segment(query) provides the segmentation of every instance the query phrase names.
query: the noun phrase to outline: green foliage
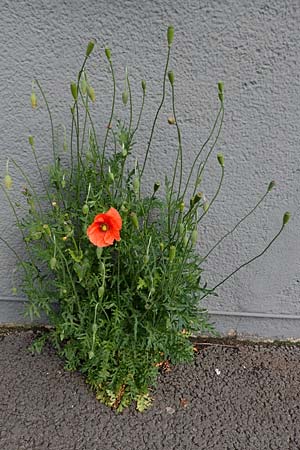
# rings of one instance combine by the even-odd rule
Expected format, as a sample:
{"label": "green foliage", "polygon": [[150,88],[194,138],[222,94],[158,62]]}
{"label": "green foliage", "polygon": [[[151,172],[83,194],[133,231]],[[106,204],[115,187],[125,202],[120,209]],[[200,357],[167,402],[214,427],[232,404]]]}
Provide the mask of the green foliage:
{"label": "green foliage", "polygon": [[[33,317],[45,312],[54,328],[47,334],[70,370],[80,370],[94,389],[99,400],[119,411],[136,401],[138,410],[142,411],[151,404],[149,388],[154,386],[159,368],[165,360],[175,363],[193,361],[193,348],[189,336],[202,332],[209,332],[213,330],[207,319],[206,311],[199,308],[199,299],[215,292],[202,281],[202,264],[204,259],[195,248],[199,222],[205,216],[220,190],[224,173],[224,156],[219,154],[220,185],[209,205],[199,190],[203,170],[220,134],[224,115],[223,84],[219,86],[220,109],[209,137],[198,153],[185,183],[183,178],[181,134],[176,116],[173,72],[168,72],[169,56],[174,31],[171,26],[168,31],[168,53],[163,82],[162,99],[155,116],[143,163],[132,163],[136,132],[141,120],[146,92],[146,83],[142,80],[142,104],[134,129],[130,81],[126,70],[124,105],[129,102],[129,120],[125,122],[116,119],[115,105],[116,85],[110,49],[105,49],[114,87],[109,124],[105,132],[104,143],[100,145],[89,108],[89,100],[95,101],[94,90],[90,86],[85,65],[94,47],[94,42],[89,43],[83,65],[71,87],[73,102],[71,109],[70,164],[62,164],[60,155],[67,150],[65,127],[62,148],[55,146],[53,121],[47,100],[39,82],[35,81],[49,113],[53,140],[53,161],[49,170],[49,182],[44,182],[45,192],[41,195],[35,191],[27,177],[24,196],[28,205],[28,213],[23,220],[16,219],[28,252],[28,261],[19,260],[24,271],[23,290],[29,300],[28,314]],[[158,179],[151,193],[147,195],[144,173],[159,112],[165,100],[166,83],[168,76],[171,86],[173,119],[178,139],[178,148],[173,172],[162,187]],[[102,248],[94,246],[88,238],[87,229],[93,222],[96,215],[108,211],[110,207],[116,208],[122,219],[121,241]],[[31,146],[39,171],[42,175],[36,155],[33,137],[30,138]],[[200,161],[201,153],[209,142],[210,149],[205,159]],[[40,352],[45,339],[41,338],[32,348]],[[12,184],[7,168],[6,185],[10,188]],[[37,107],[36,95],[32,107]],[[187,196],[192,189],[192,198]]]}

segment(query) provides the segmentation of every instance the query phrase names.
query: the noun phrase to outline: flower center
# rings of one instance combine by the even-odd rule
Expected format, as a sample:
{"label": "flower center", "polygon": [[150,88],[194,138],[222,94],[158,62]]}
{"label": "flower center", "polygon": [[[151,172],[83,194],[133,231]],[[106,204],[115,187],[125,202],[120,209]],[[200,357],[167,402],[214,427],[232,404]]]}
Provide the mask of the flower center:
{"label": "flower center", "polygon": [[105,231],[104,232],[108,230],[108,228],[109,228],[107,224],[104,223],[100,225],[100,226],[101,231]]}

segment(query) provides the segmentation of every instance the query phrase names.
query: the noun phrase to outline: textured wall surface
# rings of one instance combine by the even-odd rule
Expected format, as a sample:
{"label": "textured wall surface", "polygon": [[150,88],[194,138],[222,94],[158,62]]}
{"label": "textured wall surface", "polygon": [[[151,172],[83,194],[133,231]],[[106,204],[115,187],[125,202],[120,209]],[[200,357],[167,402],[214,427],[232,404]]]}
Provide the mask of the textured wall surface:
{"label": "textured wall surface", "polygon": [[[265,201],[262,207],[212,254],[205,267],[205,275],[210,283],[215,284],[239,265],[259,252],[280,228],[284,211],[290,210],[293,216],[283,235],[259,261],[238,273],[218,290],[219,297],[210,298],[206,304],[219,330],[223,333],[232,328],[243,334],[271,337],[300,337],[300,234],[299,205],[300,167],[299,134],[300,120],[300,6],[298,0],[244,0],[238,1],[160,0],[88,1],[36,0],[32,2],[12,0],[1,2],[0,79],[1,90],[0,117],[1,148],[0,165],[3,176],[7,157],[12,156],[30,175],[35,173],[28,142],[28,134],[35,134],[40,160],[45,167],[50,157],[50,129],[45,107],[39,98],[39,108],[33,112],[30,107],[31,80],[37,76],[47,93],[56,125],[64,123],[68,129],[70,122],[69,107],[71,100],[69,84],[80,67],[87,43],[93,37],[99,44],[88,65],[98,99],[92,110],[101,136],[108,120],[111,97],[111,82],[102,49],[108,44],[112,49],[118,84],[118,106],[122,109],[120,98],[124,83],[125,66],[129,68],[135,105],[139,106],[141,98],[140,79],[146,78],[148,92],[145,112],[136,147],[137,154],[142,157],[161,90],[161,82],[166,53],[165,33],[169,23],[175,26],[175,38],[170,67],[175,71],[178,119],[182,132],[186,166],[205,140],[218,110],[217,81],[224,80],[226,93],[226,108],[224,128],[216,150],[225,154],[226,178],[220,195],[200,229],[199,251],[204,253],[253,206],[273,178],[278,186]],[[168,92],[166,105],[161,114],[151,153],[151,163],[146,178],[151,182],[168,171],[175,151],[175,127],[168,126],[167,118],[171,111],[170,96]],[[12,296],[12,287],[16,286],[15,256],[0,242],[0,323],[22,321],[20,295]],[[0,191],[0,235],[22,254],[21,238],[13,226],[14,220],[4,196]],[[203,185],[206,198],[212,198],[219,180],[219,168],[214,156],[208,167]],[[17,199],[24,181],[14,172],[14,194]]]}

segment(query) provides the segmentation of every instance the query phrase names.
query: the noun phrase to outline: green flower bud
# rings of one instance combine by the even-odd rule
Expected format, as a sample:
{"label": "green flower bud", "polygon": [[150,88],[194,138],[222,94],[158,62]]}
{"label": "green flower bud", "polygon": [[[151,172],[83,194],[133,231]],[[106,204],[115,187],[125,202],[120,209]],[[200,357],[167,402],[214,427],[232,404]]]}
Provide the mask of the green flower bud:
{"label": "green flower bud", "polygon": [[221,166],[222,167],[224,167],[224,157],[222,153],[218,153],[217,155],[217,159],[219,163]]}
{"label": "green flower bud", "polygon": [[50,267],[53,271],[56,267],[57,265],[57,259],[54,257],[53,256],[50,260]]}
{"label": "green flower bud", "polygon": [[146,88],[146,82],[147,81],[143,80],[141,82],[142,89],[144,92],[145,94]]}
{"label": "green flower bud", "polygon": [[99,287],[98,290],[98,296],[100,300],[102,297],[103,297],[105,289],[103,285]]}
{"label": "green flower bud", "polygon": [[291,216],[290,212],[286,212],[283,217],[283,226],[285,226],[288,222],[290,220],[290,216]]}
{"label": "green flower bud", "polygon": [[136,213],[132,212],[131,214],[130,212],[130,218],[133,225],[138,231],[139,228],[139,224],[138,219]]}
{"label": "green flower bud", "polygon": [[89,206],[86,204],[84,204],[82,208],[82,211],[84,215],[87,215],[89,211]]}
{"label": "green flower bud", "polygon": [[159,182],[155,182],[154,185],[154,189],[153,187],[154,193],[156,193],[160,186],[160,183]]}
{"label": "green flower bud", "polygon": [[31,96],[31,105],[34,110],[37,106],[37,99],[35,94],[36,93],[32,91]]}
{"label": "green flower bud", "polygon": [[109,178],[113,183],[114,179],[114,174],[113,173],[109,171],[108,174]]}
{"label": "green flower bud", "polygon": [[94,89],[90,86],[88,84],[87,88],[87,92],[90,99],[94,104],[95,101],[95,93]]}
{"label": "green flower bud", "polygon": [[77,101],[78,97],[78,95],[77,84],[75,82],[71,82],[70,88],[71,90],[72,95],[75,101]]}
{"label": "green flower bud", "polygon": [[80,84],[81,91],[84,96],[87,92],[87,82],[84,75],[83,76],[81,79]]}
{"label": "green flower bud", "polygon": [[197,229],[194,229],[191,234],[191,239],[192,245],[195,245],[197,241],[198,237],[198,233]]}
{"label": "green flower bud", "polygon": [[168,46],[170,47],[172,44],[174,36],[174,28],[173,26],[169,26],[167,32],[167,36]]}
{"label": "green flower bud", "polygon": [[268,192],[269,192],[273,189],[275,185],[275,181],[272,180],[269,184],[268,188]]}
{"label": "green flower bud", "polygon": [[182,213],[184,210],[185,206],[184,202],[181,202],[179,205],[179,211]]}
{"label": "green flower bud", "polygon": [[165,246],[164,247],[164,243],[161,242],[160,245],[160,251],[163,251]]}
{"label": "green flower bud", "polygon": [[10,175],[8,174],[6,174],[4,178],[4,184],[6,188],[7,189],[11,189],[12,185],[12,179]]}
{"label": "green flower bud", "polygon": [[168,77],[171,85],[173,86],[174,82],[174,75],[173,71],[169,71],[168,73]]}
{"label": "green flower bud", "polygon": [[122,101],[125,107],[127,105],[128,99],[128,91],[124,91],[122,94]]}
{"label": "green flower bud", "polygon": [[31,146],[32,147],[34,147],[34,137],[31,135],[28,137],[29,143]]}
{"label": "green flower bud", "polygon": [[180,223],[179,228],[179,234],[182,235],[183,235],[185,231],[185,227],[183,223]]}
{"label": "green flower bud", "polygon": [[140,194],[139,193],[140,185],[140,181],[138,177],[135,177],[133,180],[133,189],[136,195]]}
{"label": "green flower bud", "polygon": [[94,44],[95,45],[94,41],[90,41],[87,46],[86,53],[86,57],[89,57],[92,52],[94,48]]}
{"label": "green flower bud", "polygon": [[171,262],[175,259],[176,253],[176,247],[172,245],[171,247],[170,245],[169,256],[169,261]]}
{"label": "green flower bud", "polygon": [[143,260],[144,264],[147,265],[149,261],[150,258],[149,255],[144,255]]}
{"label": "green flower bud", "polygon": [[218,96],[221,102],[223,102],[224,98],[224,83],[222,82],[218,82]]}
{"label": "green flower bud", "polygon": [[108,47],[106,48],[105,49],[105,54],[108,60],[110,61],[111,57],[111,51]]}
{"label": "green flower bud", "polygon": [[89,351],[88,353],[89,359],[92,359],[95,355],[93,351]]}
{"label": "green flower bud", "polygon": [[[95,323],[93,323],[92,326],[92,332],[95,333],[97,332],[98,328],[97,324]],[[99,290],[104,286],[101,286],[98,291],[99,294]]]}
{"label": "green flower bud", "polygon": [[188,243],[188,237],[185,235],[183,239],[183,243],[184,247],[186,247]]}
{"label": "green flower bud", "polygon": [[207,212],[209,208],[209,202],[207,201],[203,204],[203,208],[204,212]]}

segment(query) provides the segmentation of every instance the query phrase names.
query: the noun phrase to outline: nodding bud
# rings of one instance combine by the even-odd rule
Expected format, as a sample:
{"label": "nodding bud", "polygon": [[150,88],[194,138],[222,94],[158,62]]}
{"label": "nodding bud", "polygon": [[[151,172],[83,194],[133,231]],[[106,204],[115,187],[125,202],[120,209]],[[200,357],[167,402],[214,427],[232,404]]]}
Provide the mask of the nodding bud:
{"label": "nodding bud", "polygon": [[57,263],[57,259],[54,257],[53,256],[50,260],[50,267],[53,271],[56,267]]}
{"label": "nodding bud", "polygon": [[34,147],[34,137],[31,135],[28,137],[29,143],[31,146],[32,147]]}
{"label": "nodding bud", "polygon": [[94,89],[90,86],[87,86],[87,92],[90,99],[94,104],[95,101],[95,93]]}
{"label": "nodding bud", "polygon": [[136,195],[140,194],[139,193],[140,186],[140,182],[139,177],[138,179],[137,177],[133,179],[133,189]]}
{"label": "nodding bud", "polygon": [[290,220],[290,216],[291,216],[290,212],[286,212],[283,217],[283,226],[285,226],[288,222]]}
{"label": "nodding bud", "polygon": [[125,107],[128,101],[128,91],[124,91],[122,94],[122,101],[124,105]]}
{"label": "nodding bud", "polygon": [[217,159],[219,163],[221,166],[222,167],[224,167],[224,157],[222,153],[218,153],[217,155]]}
{"label": "nodding bud", "polygon": [[154,184],[154,188],[153,189],[155,194],[157,191],[160,187],[160,183],[159,182],[155,182]]}
{"label": "nodding bud", "polygon": [[102,297],[103,297],[105,289],[103,285],[99,287],[98,290],[98,296],[100,300]]}
{"label": "nodding bud", "polygon": [[87,215],[89,211],[89,206],[86,204],[84,204],[82,208],[82,211],[84,215]]}
{"label": "nodding bud", "polygon": [[176,121],[174,117],[173,116],[169,116],[171,117],[168,117],[168,122],[171,126],[172,125],[176,124]]}
{"label": "nodding bud", "polygon": [[179,207],[179,211],[182,213],[184,210],[185,206],[184,202],[180,202]]}
{"label": "nodding bud", "polygon": [[167,32],[167,36],[168,46],[170,47],[172,44],[174,36],[174,28],[173,26],[169,26]]}
{"label": "nodding bud", "polygon": [[143,80],[141,82],[142,89],[144,92],[145,94],[146,88],[146,82],[147,81]]}
{"label": "nodding bud", "polygon": [[176,247],[172,245],[171,247],[170,245],[169,256],[169,261],[171,262],[175,259],[176,253]]}
{"label": "nodding bud", "polygon": [[71,82],[71,85],[70,86],[72,95],[75,101],[77,101],[78,97],[78,95],[77,84],[75,82]]}
{"label": "nodding bud", "polygon": [[275,185],[275,181],[272,180],[269,184],[268,187],[268,192],[269,192],[273,189]]}
{"label": "nodding bud", "polygon": [[37,100],[36,96],[34,92],[32,92],[31,95],[31,105],[34,110],[37,106]]}
{"label": "nodding bud", "polygon": [[4,184],[6,188],[7,189],[11,189],[12,185],[12,179],[10,175],[8,174],[6,174],[4,178]]}
{"label": "nodding bud", "polygon": [[105,54],[108,60],[110,61],[111,57],[111,51],[108,47],[106,48],[105,49]]}
{"label": "nodding bud", "polygon": [[168,73],[168,77],[171,85],[173,86],[174,82],[174,73],[173,71],[169,71]]}
{"label": "nodding bud", "polygon": [[198,233],[197,229],[194,229],[191,234],[191,239],[192,245],[195,245],[197,241],[198,237]]}
{"label": "nodding bud", "polygon": [[87,46],[86,53],[86,57],[89,57],[93,50],[95,45],[94,41],[90,41]]}
{"label": "nodding bud", "polygon": [[139,224],[138,219],[136,213],[132,212],[131,214],[130,212],[130,218],[133,225],[138,231],[139,229]]}
{"label": "nodding bud", "polygon": [[81,91],[84,96],[87,92],[87,82],[85,78],[85,77],[84,75],[81,79],[80,84]]}
{"label": "nodding bud", "polygon": [[219,83],[218,81],[218,96],[221,102],[223,102],[224,98],[224,83],[220,81]]}

